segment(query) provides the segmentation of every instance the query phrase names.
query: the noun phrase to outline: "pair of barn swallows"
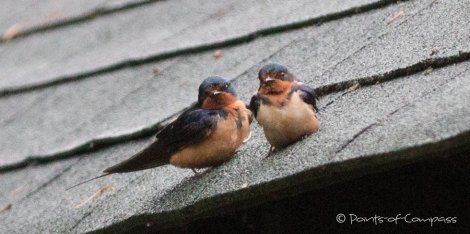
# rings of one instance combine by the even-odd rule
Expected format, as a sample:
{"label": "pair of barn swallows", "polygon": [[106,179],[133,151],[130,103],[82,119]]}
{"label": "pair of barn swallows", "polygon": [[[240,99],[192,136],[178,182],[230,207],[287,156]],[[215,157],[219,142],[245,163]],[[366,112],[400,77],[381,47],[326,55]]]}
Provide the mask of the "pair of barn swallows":
{"label": "pair of barn swallows", "polygon": [[[190,168],[197,174],[196,168],[201,168],[217,166],[231,159],[239,147],[251,137],[250,125],[254,116],[263,128],[266,138],[271,145],[268,155],[269,157],[277,149],[282,148],[302,138],[315,132],[319,129],[319,123],[316,117],[317,110],[315,93],[312,88],[298,81],[286,67],[277,63],[272,63],[263,67],[258,73],[260,84],[258,92],[252,97],[249,109],[238,99],[234,85],[228,80],[222,77],[214,76],[205,79],[199,87],[198,102],[183,113],[175,120],[158,132],[155,141],[149,146],[128,159],[104,170],[103,174],[90,180],[116,173],[124,173],[142,170],[169,164],[182,168]],[[80,185],[88,180],[74,186]]]}

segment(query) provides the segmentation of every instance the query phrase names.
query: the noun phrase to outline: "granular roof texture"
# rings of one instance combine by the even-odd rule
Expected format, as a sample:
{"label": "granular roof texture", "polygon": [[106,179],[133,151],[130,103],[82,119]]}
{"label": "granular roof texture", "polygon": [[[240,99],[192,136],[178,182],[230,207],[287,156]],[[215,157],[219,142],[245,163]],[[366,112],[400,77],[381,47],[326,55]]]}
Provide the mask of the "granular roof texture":
{"label": "granular roof texture", "polygon": [[[448,153],[468,150],[470,143],[470,10],[467,0],[419,0],[409,1],[375,0],[333,1],[321,0],[285,1],[192,1],[188,0],[154,1],[123,0],[112,3],[108,1],[43,1],[39,3],[9,0],[0,2],[0,30],[5,32],[0,47],[0,208],[0,233],[124,233],[134,230],[152,232],[262,203],[269,200],[293,196],[378,172],[445,157]],[[232,80],[242,101],[248,103],[258,86],[257,72],[270,61],[285,64],[303,82],[315,88],[318,95],[320,131],[263,160],[269,147],[258,124],[252,123],[253,136],[230,161],[196,178],[191,170],[168,166],[132,173],[109,176],[66,191],[67,187],[100,174],[103,169],[127,158],[148,145],[157,131],[197,100],[197,87],[207,76],[220,75]],[[114,187],[79,208],[75,207],[107,184]],[[213,55],[218,50],[223,51],[220,57]]]}

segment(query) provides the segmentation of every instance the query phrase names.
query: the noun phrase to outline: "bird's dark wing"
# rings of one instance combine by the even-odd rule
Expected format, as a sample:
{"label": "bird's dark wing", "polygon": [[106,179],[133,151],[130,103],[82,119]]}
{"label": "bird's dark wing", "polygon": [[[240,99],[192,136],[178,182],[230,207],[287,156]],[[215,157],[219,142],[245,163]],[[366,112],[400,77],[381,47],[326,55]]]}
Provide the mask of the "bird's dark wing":
{"label": "bird's dark wing", "polygon": [[256,118],[261,104],[266,105],[272,105],[272,103],[268,96],[265,95],[260,93],[256,93],[251,99],[249,108],[254,116]]}
{"label": "bird's dark wing", "polygon": [[316,102],[317,98],[315,93],[313,89],[307,85],[303,84],[304,83],[300,83],[292,87],[295,90],[293,91],[298,91],[299,94],[303,101],[313,106],[314,109],[317,113],[318,111],[318,107],[317,109]]}
{"label": "bird's dark wing", "polygon": [[193,107],[182,113],[175,121],[174,121],[161,130],[156,136],[157,137],[156,141],[146,148],[130,158],[114,166],[108,168],[104,170],[104,173],[118,173],[129,172],[147,169],[163,165],[168,164],[171,157],[174,153],[189,145],[203,141],[214,130],[217,125],[218,119],[226,116],[225,112],[221,110],[205,110]]}
{"label": "bird's dark wing", "polygon": [[261,101],[259,95],[260,94],[255,94],[251,99],[249,106],[249,108],[253,114],[256,119],[258,111],[258,110],[260,107]]}
{"label": "bird's dark wing", "polygon": [[188,145],[194,144],[203,141],[215,128],[220,117],[226,117],[227,114],[222,110],[205,110],[198,108],[191,108],[182,114],[174,121],[163,129],[156,135],[157,139],[168,147],[170,151],[174,152],[179,150]]}

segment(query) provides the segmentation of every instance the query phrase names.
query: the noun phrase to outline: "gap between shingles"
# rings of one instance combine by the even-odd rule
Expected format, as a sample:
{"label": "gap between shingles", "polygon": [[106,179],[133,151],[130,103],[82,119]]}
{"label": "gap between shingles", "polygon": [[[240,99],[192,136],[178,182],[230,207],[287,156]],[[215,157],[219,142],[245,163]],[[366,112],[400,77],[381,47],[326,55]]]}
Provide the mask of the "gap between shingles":
{"label": "gap between shingles", "polygon": [[361,87],[369,86],[384,82],[390,81],[400,77],[403,77],[422,72],[429,68],[435,69],[443,67],[470,60],[470,52],[465,52],[459,51],[459,54],[451,56],[445,57],[439,57],[426,59],[414,64],[407,67],[401,68],[384,73],[376,75],[334,83],[316,88],[315,91],[319,97],[324,96],[329,94],[346,90],[353,86],[357,84]]}
{"label": "gap between shingles", "polygon": [[[357,85],[367,86],[372,84],[368,84],[367,79],[372,78],[370,77],[366,78],[360,78],[355,80],[351,80],[333,84],[329,86],[324,86],[319,89],[315,90],[317,95],[321,96],[326,95],[332,92],[338,92],[338,88],[343,90],[347,88],[352,86]],[[394,71],[396,74],[390,74],[386,73],[378,76],[390,76],[390,79],[395,79],[394,75],[398,77],[413,74],[415,73],[414,70],[421,71],[419,68],[414,68],[412,66],[405,68],[405,70],[398,69]],[[369,46],[373,42],[369,41],[371,42],[367,43],[360,48],[344,58],[329,68],[324,72],[326,72],[335,68],[340,64],[354,56]],[[412,15],[407,19],[398,24],[401,25],[418,15],[423,11],[432,5],[438,0],[434,0],[426,7],[424,7],[415,14]],[[378,39],[388,34],[388,32],[386,33],[380,34],[376,36]],[[325,107],[335,102],[333,100],[325,106]],[[333,87],[338,84],[341,87]],[[378,80],[373,76],[371,77],[375,80]],[[428,61],[425,60],[420,62],[422,63]],[[341,95],[344,95],[348,92],[346,92]],[[461,53],[459,50],[459,57]],[[420,64],[425,66],[427,64]],[[419,63],[414,65],[419,65]],[[438,68],[437,66],[433,68]],[[465,58],[462,60],[466,60]]]}
{"label": "gap between shingles", "polygon": [[148,137],[155,134],[159,131],[175,118],[183,112],[186,108],[155,124],[137,131],[117,136],[99,138],[95,138],[88,141],[73,148],[59,152],[43,155],[36,155],[27,157],[26,159],[20,162],[4,166],[0,166],[0,173],[6,172],[19,169],[26,167],[31,164],[45,164],[56,161],[62,159],[70,158],[76,156],[86,153],[94,152],[120,143],[127,142],[144,138]]}
{"label": "gap between shingles", "polygon": [[21,38],[35,34],[44,32],[60,28],[74,24],[81,23],[114,13],[127,10],[157,2],[164,1],[167,0],[147,0],[145,1],[132,2],[117,6],[96,8],[82,14],[74,17],[70,17],[63,19],[44,25],[38,26],[34,26],[25,30],[21,31],[12,38],[10,39],[1,39],[0,44],[16,39]]}
{"label": "gap between shingles", "polygon": [[[375,126],[379,125],[380,123],[389,118],[404,108],[409,106],[412,104],[409,102],[405,103],[405,104],[391,112],[381,118],[378,119],[374,122],[363,128],[350,139],[345,142],[335,153],[337,154],[344,150],[350,144],[353,142],[360,136]],[[452,80],[464,73],[468,72],[469,69],[465,69],[464,71],[457,74],[453,77],[448,80]],[[435,88],[423,94],[423,96],[425,96],[435,91],[437,89]],[[351,91],[347,91],[340,96],[343,96]],[[441,87],[447,84],[446,82],[445,84],[442,84],[438,86]],[[331,105],[333,101],[329,103],[327,105]]]}
{"label": "gap between shingles", "polygon": [[[155,134],[183,112],[186,108],[159,122],[150,126],[134,132],[118,136],[100,138],[96,138],[86,142],[71,149],[46,155],[41,155],[31,156],[20,162],[0,167],[0,173],[23,168],[33,163],[42,164],[53,162],[57,160],[73,157],[85,153],[92,152],[121,143],[144,138]],[[398,78],[403,77],[422,72],[431,67],[434,69],[443,67],[470,60],[470,52],[462,52],[453,56],[428,59],[419,62],[413,65],[377,75],[340,82],[327,85],[316,88],[315,91],[319,97],[338,92],[346,91],[342,96],[348,93],[348,89],[354,85],[359,84],[358,88],[366,87],[380,83],[391,81]],[[334,100],[321,107],[319,111],[334,103]],[[364,131],[371,127],[369,125]],[[344,148],[350,143],[346,143]],[[362,131],[356,138],[363,133]]]}
{"label": "gap between shingles", "polygon": [[175,50],[153,55],[146,57],[126,60],[104,67],[73,75],[57,77],[53,80],[40,83],[8,88],[0,91],[0,98],[5,96],[27,92],[42,89],[61,84],[80,80],[94,76],[130,67],[138,66],[149,63],[184,55],[194,54],[216,49],[238,45],[252,41],[259,37],[271,35],[299,29],[317,24],[336,20],[358,14],[382,8],[400,1],[398,0],[383,0],[339,12],[329,14],[322,16],[288,24],[261,29],[248,34],[233,38],[220,42],[180,49]]}

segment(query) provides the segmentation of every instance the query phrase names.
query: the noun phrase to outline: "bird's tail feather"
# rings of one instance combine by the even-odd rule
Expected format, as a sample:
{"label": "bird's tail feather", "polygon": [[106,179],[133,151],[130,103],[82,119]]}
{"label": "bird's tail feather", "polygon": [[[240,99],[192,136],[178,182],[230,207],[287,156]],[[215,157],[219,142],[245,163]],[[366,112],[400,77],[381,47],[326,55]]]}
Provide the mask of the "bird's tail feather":
{"label": "bird's tail feather", "polygon": [[105,169],[102,173],[123,173],[136,171],[143,170],[164,165],[168,164],[170,160],[171,154],[162,149],[164,148],[160,146],[161,143],[157,140],[148,147],[126,160],[122,162],[110,167]]}
{"label": "bird's tail feather", "polygon": [[143,170],[155,167],[164,165],[169,163],[171,155],[171,153],[165,151],[161,145],[161,143],[157,140],[148,147],[126,160],[113,166],[109,167],[104,170],[102,175],[98,176],[82,182],[66,189],[67,190],[71,189],[78,186],[96,179],[116,173],[123,173],[136,171]]}

